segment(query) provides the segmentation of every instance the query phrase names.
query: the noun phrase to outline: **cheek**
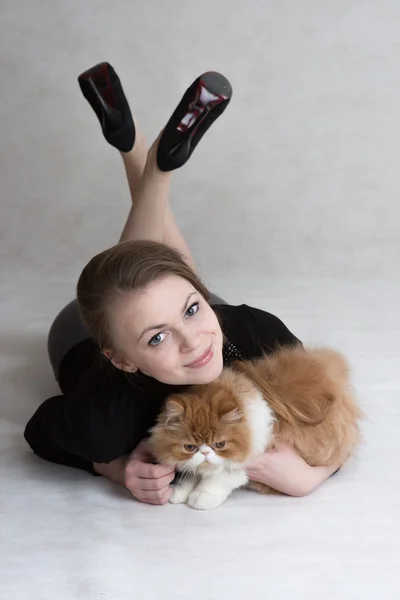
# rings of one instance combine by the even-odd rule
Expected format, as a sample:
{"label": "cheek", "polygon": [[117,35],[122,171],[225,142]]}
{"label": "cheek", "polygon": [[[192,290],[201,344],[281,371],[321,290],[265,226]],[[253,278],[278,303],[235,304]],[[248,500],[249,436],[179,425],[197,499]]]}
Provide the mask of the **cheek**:
{"label": "cheek", "polygon": [[155,351],[146,355],[142,360],[142,367],[140,369],[143,373],[156,379],[161,382],[174,385],[176,382],[170,379],[172,374],[172,377],[176,366],[176,362],[173,357],[174,353],[172,348],[160,351]]}
{"label": "cheek", "polygon": [[193,327],[193,331],[195,331],[199,334],[205,334],[203,333],[213,334],[217,337],[220,336],[222,340],[222,334],[220,326],[217,318],[212,308],[205,304],[199,312],[193,319],[191,322],[191,326]]}
{"label": "cheek", "polygon": [[205,459],[205,458],[200,452],[196,452],[196,454],[195,454],[189,458],[186,462],[187,465],[193,468],[197,467],[203,463]]}
{"label": "cheek", "polygon": [[185,470],[192,471],[197,471],[202,464],[205,463],[205,457],[199,452],[197,452],[189,457],[187,456],[179,462],[178,468],[183,469],[185,466]]}
{"label": "cheek", "polygon": [[208,330],[213,332],[222,338],[222,334],[218,319],[217,318],[214,312],[210,307],[207,311],[207,314],[205,319],[206,323],[206,326]]}

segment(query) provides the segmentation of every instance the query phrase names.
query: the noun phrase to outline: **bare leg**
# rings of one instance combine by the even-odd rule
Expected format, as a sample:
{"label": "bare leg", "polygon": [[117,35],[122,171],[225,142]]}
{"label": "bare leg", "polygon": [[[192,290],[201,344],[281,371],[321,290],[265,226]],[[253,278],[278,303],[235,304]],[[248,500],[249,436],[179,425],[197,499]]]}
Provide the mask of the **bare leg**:
{"label": "bare leg", "polygon": [[180,230],[173,214],[170,204],[168,203],[166,207],[164,232],[163,243],[164,243],[177,249],[184,257],[191,268],[196,272],[196,267],[195,262],[189,247]]}
{"label": "bare leg", "polygon": [[220,73],[208,71],[197,78],[186,91],[162,132],[148,153],[144,137],[136,127],[118,75],[109,63],[103,61],[82,73],[78,78],[79,85],[84,96],[94,111],[100,123],[105,139],[122,154],[132,198],[132,206],[119,241],[146,239],[163,242],[177,249],[194,269],[194,262],[189,249],[177,225],[168,202],[170,183],[170,172],[184,165],[208,129],[223,112],[229,103],[232,95],[232,89],[228,80]]}
{"label": "bare leg", "polygon": [[139,239],[147,239],[162,242],[177,249],[185,258],[191,267],[195,268],[194,261],[188,246],[179,229],[168,201],[171,173],[158,170],[156,156],[158,140],[154,143],[148,153],[145,138],[140,134],[136,139],[134,148],[129,153],[121,153],[125,168],[132,200],[132,205],[125,225],[120,238],[120,242]]}
{"label": "bare leg", "polygon": [[[162,242],[164,235],[165,214],[169,191],[171,174],[159,171],[154,156],[154,152],[149,151],[140,180],[139,175],[142,164],[142,156],[133,152],[122,154],[131,192],[132,204],[129,215],[121,236],[120,241],[145,239]],[[136,164],[139,157],[140,164]]]}

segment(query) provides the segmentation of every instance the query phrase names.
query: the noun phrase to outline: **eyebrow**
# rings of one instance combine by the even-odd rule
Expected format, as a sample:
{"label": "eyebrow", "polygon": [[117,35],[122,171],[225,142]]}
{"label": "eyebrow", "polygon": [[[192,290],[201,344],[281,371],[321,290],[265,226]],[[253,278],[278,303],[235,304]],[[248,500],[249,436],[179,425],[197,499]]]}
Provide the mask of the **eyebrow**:
{"label": "eyebrow", "polygon": [[[138,339],[139,342],[144,335],[144,334],[150,331],[162,329],[168,327],[168,324],[164,323],[163,323],[155,325],[151,326],[150,326],[144,329]],[[183,307],[182,312],[184,312],[191,297],[197,293],[196,291],[191,293],[190,293],[187,298]]]}

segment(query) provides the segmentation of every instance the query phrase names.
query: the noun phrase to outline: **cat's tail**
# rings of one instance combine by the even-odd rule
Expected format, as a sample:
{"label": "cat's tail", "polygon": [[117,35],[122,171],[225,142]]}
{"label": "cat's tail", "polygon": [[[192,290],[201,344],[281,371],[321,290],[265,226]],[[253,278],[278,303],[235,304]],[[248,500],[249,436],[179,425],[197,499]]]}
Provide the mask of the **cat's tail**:
{"label": "cat's tail", "polygon": [[293,425],[300,424],[314,426],[321,424],[336,400],[334,394],[327,392],[318,394],[318,397],[303,397],[300,395],[292,396],[289,402],[279,395],[272,385],[269,384],[265,377],[261,377],[259,371],[254,364],[250,362],[234,361],[233,365],[235,369],[240,372],[252,381],[260,390],[271,409],[282,419]]}

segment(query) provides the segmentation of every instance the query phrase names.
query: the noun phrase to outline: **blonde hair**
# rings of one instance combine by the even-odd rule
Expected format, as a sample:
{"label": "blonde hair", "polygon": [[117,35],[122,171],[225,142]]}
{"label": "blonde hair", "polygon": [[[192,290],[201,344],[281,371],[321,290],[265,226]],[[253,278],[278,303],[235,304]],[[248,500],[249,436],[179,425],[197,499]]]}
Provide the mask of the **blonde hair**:
{"label": "blonde hair", "polygon": [[164,244],[147,240],[139,240],[120,243],[104,251],[92,258],[84,268],[79,278],[77,286],[77,297],[80,314],[93,339],[98,343],[100,349],[109,348],[115,350],[110,316],[112,307],[123,294],[134,291],[143,291],[150,284],[169,275],[179,276],[189,281],[198,292],[208,301],[210,295],[208,290],[184,259],[178,251]]}

